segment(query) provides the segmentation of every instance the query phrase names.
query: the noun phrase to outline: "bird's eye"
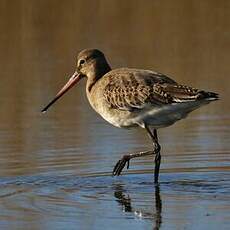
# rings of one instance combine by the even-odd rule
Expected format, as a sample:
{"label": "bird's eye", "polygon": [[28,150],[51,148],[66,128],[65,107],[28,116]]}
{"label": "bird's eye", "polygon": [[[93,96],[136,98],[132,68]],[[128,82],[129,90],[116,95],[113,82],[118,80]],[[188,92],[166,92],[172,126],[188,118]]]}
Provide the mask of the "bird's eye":
{"label": "bird's eye", "polygon": [[81,65],[85,63],[85,59],[81,59],[79,62],[79,65]]}

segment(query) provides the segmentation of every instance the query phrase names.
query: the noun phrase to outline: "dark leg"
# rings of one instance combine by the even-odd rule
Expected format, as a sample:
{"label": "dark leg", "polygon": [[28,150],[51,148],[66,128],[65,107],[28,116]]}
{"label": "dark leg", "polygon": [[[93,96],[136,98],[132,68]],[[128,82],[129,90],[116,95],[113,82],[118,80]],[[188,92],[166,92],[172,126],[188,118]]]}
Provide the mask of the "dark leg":
{"label": "dark leg", "polygon": [[155,129],[153,130],[153,134],[150,129],[146,125],[146,129],[153,142],[154,148],[154,150],[153,151],[149,151],[137,153],[129,154],[123,156],[121,160],[118,161],[114,168],[113,173],[114,176],[119,176],[121,173],[127,162],[127,170],[129,167],[129,163],[130,159],[138,157],[146,156],[156,154],[155,161],[155,171],[154,182],[156,183],[158,182],[158,178],[160,166],[161,157],[160,154],[160,146],[158,143],[157,133]]}
{"label": "dark leg", "polygon": [[153,142],[155,153],[156,151],[155,161],[154,178],[154,183],[158,183],[159,172],[160,168],[161,158],[160,150],[161,148],[158,142],[157,130],[155,128],[152,133],[151,131],[146,125],[146,129],[150,136]]}
{"label": "dark leg", "polygon": [[138,157],[147,156],[155,154],[155,152],[153,151],[146,151],[144,152],[135,153],[124,155],[121,160],[118,161],[113,170],[113,176],[118,176],[122,173],[121,172],[125,166],[127,162],[127,170],[129,167],[129,163],[130,159]]}
{"label": "dark leg", "polygon": [[161,156],[160,152],[158,152],[155,157],[155,163],[154,178],[154,183],[158,183],[159,171],[160,170]]}

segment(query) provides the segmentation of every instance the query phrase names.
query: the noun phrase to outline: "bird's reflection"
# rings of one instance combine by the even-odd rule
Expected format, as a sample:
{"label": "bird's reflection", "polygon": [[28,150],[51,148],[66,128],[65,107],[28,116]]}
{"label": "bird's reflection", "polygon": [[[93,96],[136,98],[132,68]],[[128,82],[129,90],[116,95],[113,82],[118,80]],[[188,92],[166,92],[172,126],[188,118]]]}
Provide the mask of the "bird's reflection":
{"label": "bird's reflection", "polygon": [[115,189],[114,194],[115,197],[117,202],[122,206],[122,210],[126,212],[132,212],[131,202],[131,198],[130,200],[129,195],[125,195],[124,190],[122,185],[116,185]]}
{"label": "bird's reflection", "polygon": [[162,203],[160,193],[160,189],[159,185],[156,185],[155,188],[155,207],[156,211],[155,216],[155,225],[153,229],[155,230],[160,229],[161,224],[162,220],[161,211],[162,213]]}
{"label": "bird's reflection", "polygon": [[115,187],[114,195],[116,199],[116,200],[122,208],[122,211],[127,212],[131,212],[140,217],[148,218],[152,218],[154,221],[153,229],[156,230],[160,229],[161,224],[162,222],[162,218],[161,214],[162,210],[162,202],[160,194],[160,189],[159,185],[156,185],[155,187],[155,191],[154,195],[155,195],[154,199],[155,205],[155,210],[152,211],[154,212],[144,211],[143,210],[139,211],[139,210],[132,207],[132,202],[130,196],[129,198],[129,194],[126,193],[123,185],[121,184],[116,184]]}

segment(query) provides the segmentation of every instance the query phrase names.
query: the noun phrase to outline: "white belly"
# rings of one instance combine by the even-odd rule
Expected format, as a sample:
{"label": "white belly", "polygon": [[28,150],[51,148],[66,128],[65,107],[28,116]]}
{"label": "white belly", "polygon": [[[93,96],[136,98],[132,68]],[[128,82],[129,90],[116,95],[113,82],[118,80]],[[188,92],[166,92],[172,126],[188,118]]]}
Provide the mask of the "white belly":
{"label": "white belly", "polygon": [[183,103],[177,103],[169,105],[158,107],[150,107],[145,109],[132,111],[133,112],[126,111],[107,109],[100,109],[98,112],[104,119],[113,125],[117,127],[122,127],[127,128],[131,127],[140,126],[144,128],[144,124],[152,127],[156,129],[169,126],[175,123],[175,122],[184,118],[192,111],[196,109],[202,105],[207,104],[207,102],[187,102]]}

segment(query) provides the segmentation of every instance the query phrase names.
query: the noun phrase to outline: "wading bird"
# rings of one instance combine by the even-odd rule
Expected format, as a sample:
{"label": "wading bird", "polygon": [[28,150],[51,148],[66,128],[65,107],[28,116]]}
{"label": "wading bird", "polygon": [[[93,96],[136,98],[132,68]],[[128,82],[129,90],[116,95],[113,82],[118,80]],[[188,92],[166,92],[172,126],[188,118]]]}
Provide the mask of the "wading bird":
{"label": "wading bird", "polygon": [[169,126],[181,119],[186,117],[190,112],[202,106],[218,99],[218,94],[197,89],[187,86],[179,84],[170,78],[163,74],[147,70],[127,68],[121,68],[112,70],[103,53],[96,49],[87,49],[80,52],[77,59],[77,66],[76,70],[64,87],[58,93],[55,97],[41,112],[46,112],[48,108],[72,87],[83,78],[87,77],[86,89],[86,93],[90,104],[96,112],[100,114],[104,119],[113,125],[120,128],[140,127],[145,129],[149,135],[153,143],[153,150],[138,153],[134,153],[125,155],[118,161],[113,170],[113,175],[120,175],[126,164],[128,169],[130,159],[143,156],[151,155],[155,155],[154,183],[158,183],[158,178],[161,160],[160,148],[157,135],[157,129]]}

